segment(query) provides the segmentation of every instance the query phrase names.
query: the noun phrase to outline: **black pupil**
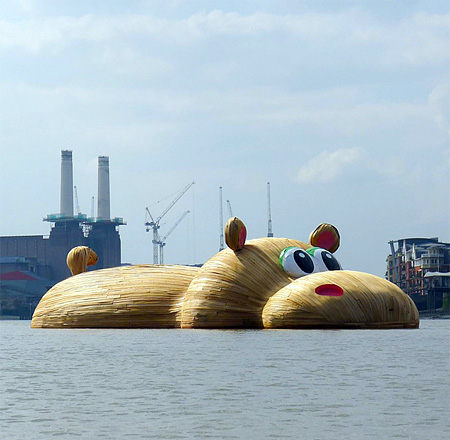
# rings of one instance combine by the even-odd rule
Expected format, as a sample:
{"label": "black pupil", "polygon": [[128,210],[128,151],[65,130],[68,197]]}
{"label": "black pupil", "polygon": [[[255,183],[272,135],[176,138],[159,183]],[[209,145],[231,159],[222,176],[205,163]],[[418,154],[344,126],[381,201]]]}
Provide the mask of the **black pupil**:
{"label": "black pupil", "polygon": [[328,269],[329,270],[340,270],[340,267],[338,261],[329,252],[323,251],[321,254],[324,263]]}
{"label": "black pupil", "polygon": [[312,273],[314,269],[314,264],[310,256],[305,252],[301,250],[296,250],[294,253],[294,258],[296,263],[301,270],[306,273]]}

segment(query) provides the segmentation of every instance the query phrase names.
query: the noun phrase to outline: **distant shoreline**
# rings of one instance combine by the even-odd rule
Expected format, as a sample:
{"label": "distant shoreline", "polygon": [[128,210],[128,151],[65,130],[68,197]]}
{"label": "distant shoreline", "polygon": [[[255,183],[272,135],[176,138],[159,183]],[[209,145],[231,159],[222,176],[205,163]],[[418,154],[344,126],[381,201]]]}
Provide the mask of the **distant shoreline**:
{"label": "distant shoreline", "polygon": [[450,311],[446,310],[447,311],[438,310],[436,311],[419,311],[419,315],[420,319],[450,319]]}

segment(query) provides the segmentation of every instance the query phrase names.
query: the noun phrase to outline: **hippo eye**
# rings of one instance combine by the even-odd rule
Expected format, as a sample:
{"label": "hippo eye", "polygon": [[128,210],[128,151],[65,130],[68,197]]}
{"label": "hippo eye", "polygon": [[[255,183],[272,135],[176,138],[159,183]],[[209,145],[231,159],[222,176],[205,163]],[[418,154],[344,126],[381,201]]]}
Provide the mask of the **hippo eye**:
{"label": "hippo eye", "polygon": [[341,266],[332,253],[324,249],[316,247],[312,247],[314,248],[310,248],[305,252],[307,252],[314,257],[315,265],[316,272],[322,272],[328,270],[342,270]]}
{"label": "hippo eye", "polygon": [[306,250],[306,252],[310,254],[313,258],[315,267],[314,272],[319,272],[335,270],[342,270],[340,263],[336,259],[332,253],[327,250],[317,247],[313,247]]}
{"label": "hippo eye", "polygon": [[334,270],[340,270],[342,269],[339,263],[333,255],[329,252],[325,250],[321,252],[321,257],[323,262],[327,268],[327,269],[331,271]]}
{"label": "hippo eye", "polygon": [[302,249],[295,247],[290,247],[285,249],[284,249],[280,255],[280,263],[285,272],[289,275],[296,278],[312,273],[314,270],[314,262],[310,255]]}

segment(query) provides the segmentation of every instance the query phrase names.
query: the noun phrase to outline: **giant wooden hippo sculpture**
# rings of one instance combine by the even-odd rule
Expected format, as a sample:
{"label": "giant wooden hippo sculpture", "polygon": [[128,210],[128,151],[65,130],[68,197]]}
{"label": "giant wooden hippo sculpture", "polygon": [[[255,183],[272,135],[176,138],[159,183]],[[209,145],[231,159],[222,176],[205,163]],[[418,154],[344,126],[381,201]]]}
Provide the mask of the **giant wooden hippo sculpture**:
{"label": "giant wooden hippo sculpture", "polygon": [[[418,311],[412,300],[395,285],[376,276],[359,272],[343,270],[333,254],[339,246],[340,238],[336,227],[322,223],[310,236],[309,243],[283,238],[263,238],[246,241],[246,229],[242,221],[235,217],[226,224],[225,235],[228,248],[215,255],[200,268],[184,266],[152,265],[125,266],[81,273],[58,283],[42,298],[32,318],[31,327],[78,328],[82,327],[139,328],[416,328],[419,324]],[[89,257],[91,262],[96,260],[95,253]]]}

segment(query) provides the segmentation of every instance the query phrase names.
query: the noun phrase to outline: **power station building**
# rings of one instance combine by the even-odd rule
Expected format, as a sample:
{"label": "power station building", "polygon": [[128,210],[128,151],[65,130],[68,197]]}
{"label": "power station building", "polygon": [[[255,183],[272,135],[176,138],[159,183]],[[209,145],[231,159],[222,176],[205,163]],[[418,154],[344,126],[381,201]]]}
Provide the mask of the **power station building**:
{"label": "power station building", "polygon": [[99,259],[94,269],[113,267],[121,265],[121,243],[118,227],[125,224],[122,218],[110,218],[110,193],[109,158],[105,156],[98,157],[98,180],[97,217],[88,218],[86,214],[74,213],[74,196],[72,151],[64,150],[61,153],[61,187],[60,210],[59,214],[49,214],[43,220],[51,223],[50,235],[47,237],[39,235],[21,236],[0,236],[0,315],[14,315],[25,319],[30,317],[41,297],[51,286],[71,275],[66,263],[67,254],[73,247],[83,245],[91,247],[97,254]]}

